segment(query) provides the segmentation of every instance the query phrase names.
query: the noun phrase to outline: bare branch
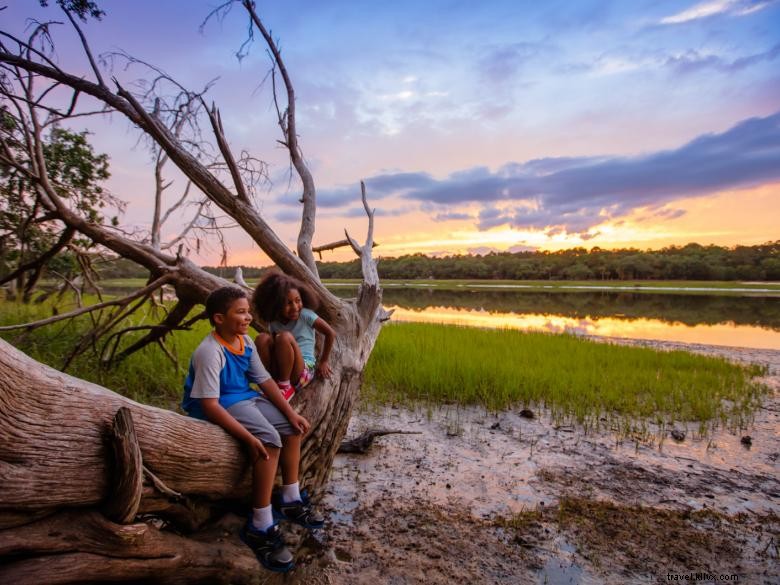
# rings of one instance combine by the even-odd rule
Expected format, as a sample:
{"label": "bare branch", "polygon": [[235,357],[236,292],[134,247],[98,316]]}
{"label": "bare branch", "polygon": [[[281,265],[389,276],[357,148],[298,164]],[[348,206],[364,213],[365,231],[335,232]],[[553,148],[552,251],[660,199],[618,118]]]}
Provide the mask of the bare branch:
{"label": "bare branch", "polygon": [[94,59],[88,43],[81,29],[71,14],[69,10],[63,8],[63,9],[74,28],[77,32],[82,44],[85,53],[88,59],[99,85],[105,87],[105,83]]}
{"label": "bare branch", "polygon": [[170,207],[168,209],[162,217],[159,222],[161,227],[169,218],[171,214],[181,206],[187,198],[192,185],[192,181],[187,181],[186,186],[179,200]]}
{"label": "bare branch", "polygon": [[352,249],[359,258],[362,256],[362,250],[358,243],[351,237],[346,229],[345,230],[346,242]]}
{"label": "bare branch", "polygon": [[244,288],[251,289],[244,279],[243,275],[243,271],[240,266],[236,268],[233,280],[236,284]]}
{"label": "bare branch", "polygon": [[188,234],[196,225],[198,220],[201,216],[203,208],[207,205],[209,199],[204,199],[198,204],[198,208],[191,221],[177,237],[161,246],[161,250],[168,250],[184,239],[185,239]]}
{"label": "bare branch", "polygon": [[312,247],[312,243],[315,231],[316,207],[316,191],[312,175],[305,161],[298,142],[296,124],[295,95],[293,85],[288,73],[277,44],[267,30],[255,11],[253,0],[243,0],[242,4],[247,11],[253,23],[261,33],[273,57],[273,61],[283,80],[287,95],[287,107],[284,114],[279,116],[279,123],[284,135],[284,141],[290,155],[291,161],[302,181],[303,189],[301,198],[303,205],[300,228],[297,243],[297,249],[298,255],[307,267],[318,283],[319,279]]}
{"label": "bare branch", "polygon": [[[189,313],[194,306],[194,303],[180,300],[161,323],[155,326],[149,327],[150,330],[148,334],[125,349],[115,358],[114,355],[119,339],[117,335],[117,341],[111,354],[107,360],[104,359],[104,363],[115,360],[120,361],[126,358],[147,345],[159,341],[172,330],[183,329],[187,329],[189,325],[181,326],[180,324],[182,320],[186,318]],[[119,332],[120,335],[124,332]]]}
{"label": "bare branch", "polygon": [[0,285],[15,279],[25,272],[42,267],[47,263],[69,243],[75,232],[74,228],[67,227],[62,233],[58,241],[46,252],[34,260],[19,266],[16,270],[1,278],[0,279]]}
{"label": "bare branch", "polygon": [[112,306],[118,306],[125,305],[133,300],[146,295],[152,292],[171,280],[171,275],[164,275],[145,287],[125,297],[82,308],[63,314],[33,322],[11,325],[0,327],[0,331],[7,331],[21,329],[32,330],[56,322],[77,317],[81,315]]}
{"label": "bare branch", "polygon": [[[37,49],[32,45],[32,41],[37,34],[36,33],[37,29],[44,25],[39,24],[35,31],[31,35],[29,41],[26,42],[19,39],[7,32],[0,30],[0,36],[5,37],[13,41],[18,45],[20,52],[23,50],[28,53],[32,53],[43,60],[52,68],[62,72],[58,65],[43,52]],[[60,22],[56,21],[52,21],[44,24],[47,26],[53,24],[63,24]],[[9,50],[0,43],[0,47],[9,54],[11,54]]]}
{"label": "bare branch", "polygon": [[[357,244],[349,235],[349,234],[345,232],[347,239],[341,240],[327,244],[322,245],[311,248],[313,252],[318,254],[320,260],[322,260],[322,252],[334,250],[339,248],[348,246],[353,247],[353,251],[355,248],[352,246],[353,242],[356,246]],[[375,241],[372,245],[372,247],[379,246]]]}
{"label": "bare branch", "polygon": [[364,209],[368,217],[368,227],[366,241],[362,248],[345,230],[345,234],[348,243],[356,254],[361,260],[361,266],[364,282],[369,285],[378,286],[379,280],[376,266],[376,262],[372,257],[372,249],[374,245],[373,239],[374,219],[374,210],[370,209],[368,205],[365,185],[364,181],[361,181],[361,197]]}
{"label": "bare branch", "polygon": [[238,197],[247,204],[252,204],[242,181],[241,175],[225,137],[220,114],[216,107],[213,103],[212,107],[209,111],[209,119],[211,123],[214,135],[221,153],[231,175]]}

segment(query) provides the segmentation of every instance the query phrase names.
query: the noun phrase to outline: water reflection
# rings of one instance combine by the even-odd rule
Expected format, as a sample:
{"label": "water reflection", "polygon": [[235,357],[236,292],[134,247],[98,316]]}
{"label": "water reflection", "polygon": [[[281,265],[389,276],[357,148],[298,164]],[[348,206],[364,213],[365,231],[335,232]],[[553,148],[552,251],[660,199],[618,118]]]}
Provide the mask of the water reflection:
{"label": "water reflection", "polygon": [[590,318],[576,318],[547,314],[517,314],[445,307],[432,307],[425,309],[409,309],[397,306],[391,306],[395,311],[392,318],[396,321],[440,323],[479,327],[514,329],[601,336],[671,341],[772,349],[780,348],[780,331],[758,327],[723,324],[711,325],[690,325],[646,318],[631,319],[612,317]]}
{"label": "water reflection", "polygon": [[[394,320],[456,324],[470,326],[573,333],[589,335],[634,338],[773,349],[780,349],[780,299],[753,297],[637,294],[625,292],[563,293],[500,291],[460,291],[385,289],[384,302],[387,307],[395,309]],[[346,291],[335,291],[344,296],[352,296]]]}

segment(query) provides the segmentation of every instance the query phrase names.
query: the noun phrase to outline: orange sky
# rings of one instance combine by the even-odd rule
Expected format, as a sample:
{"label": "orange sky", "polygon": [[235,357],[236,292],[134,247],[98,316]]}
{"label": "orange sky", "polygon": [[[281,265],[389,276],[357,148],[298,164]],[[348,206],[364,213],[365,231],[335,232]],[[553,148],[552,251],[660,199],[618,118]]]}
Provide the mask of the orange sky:
{"label": "orange sky", "polygon": [[[542,231],[524,231],[503,227],[482,231],[476,230],[470,221],[449,222],[444,226],[423,213],[408,214],[402,218],[380,217],[376,219],[375,238],[379,245],[375,250],[375,256],[397,256],[419,252],[427,254],[485,252],[489,249],[504,251],[516,246],[536,247],[542,250],[557,250],[580,246],[586,247],[654,249],[693,242],[726,246],[759,244],[780,239],[780,182],[753,188],[719,192],[710,196],[676,200],[671,207],[686,211],[679,217],[662,221],[642,220],[643,209],[637,210],[622,221],[605,223],[591,230],[600,234],[589,240],[563,234],[549,237]],[[339,239],[345,225],[349,227],[351,235],[361,241],[365,236],[366,220],[320,219],[320,231],[330,233],[330,242]],[[267,258],[248,242],[239,246],[230,254],[229,263],[261,266],[269,264]],[[355,258],[351,251],[344,249],[323,254],[323,261],[341,261]],[[326,238],[317,237],[316,243],[325,242]]]}

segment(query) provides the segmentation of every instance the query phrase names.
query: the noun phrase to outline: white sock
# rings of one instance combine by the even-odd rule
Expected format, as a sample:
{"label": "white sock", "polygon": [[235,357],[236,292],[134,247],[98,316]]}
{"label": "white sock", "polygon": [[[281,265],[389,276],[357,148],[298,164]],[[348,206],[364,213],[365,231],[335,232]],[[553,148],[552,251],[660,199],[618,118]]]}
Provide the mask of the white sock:
{"label": "white sock", "polygon": [[265,531],[273,525],[272,505],[261,508],[253,508],[252,524],[255,529]]}
{"label": "white sock", "polygon": [[288,380],[280,381],[276,382],[279,387],[287,386],[291,386],[289,378]]}
{"label": "white sock", "polygon": [[297,482],[287,485],[282,485],[282,501],[285,503],[289,503],[301,500],[299,488],[299,482]]}

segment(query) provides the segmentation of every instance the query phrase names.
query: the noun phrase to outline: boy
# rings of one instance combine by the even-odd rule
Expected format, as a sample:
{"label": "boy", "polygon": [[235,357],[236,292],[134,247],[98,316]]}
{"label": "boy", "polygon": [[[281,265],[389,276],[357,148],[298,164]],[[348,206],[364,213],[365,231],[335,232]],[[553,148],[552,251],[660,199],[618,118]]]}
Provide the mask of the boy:
{"label": "boy", "polygon": [[[252,340],[247,334],[252,318],[247,293],[236,287],[223,287],[212,292],[206,300],[206,312],[214,331],[201,342],[191,359],[182,406],[189,415],[216,423],[247,447],[252,465],[252,515],[240,532],[241,539],[253,550],[264,567],[277,572],[286,572],[293,568],[293,557],[283,542],[278,525],[274,521],[271,500],[277,465],[281,464],[283,484],[277,514],[308,528],[320,528],[324,522],[312,509],[305,494],[300,493],[298,479],[301,439],[311,424],[291,408],[261,363]],[[249,386],[250,381],[257,383],[264,392],[261,396]]]}

